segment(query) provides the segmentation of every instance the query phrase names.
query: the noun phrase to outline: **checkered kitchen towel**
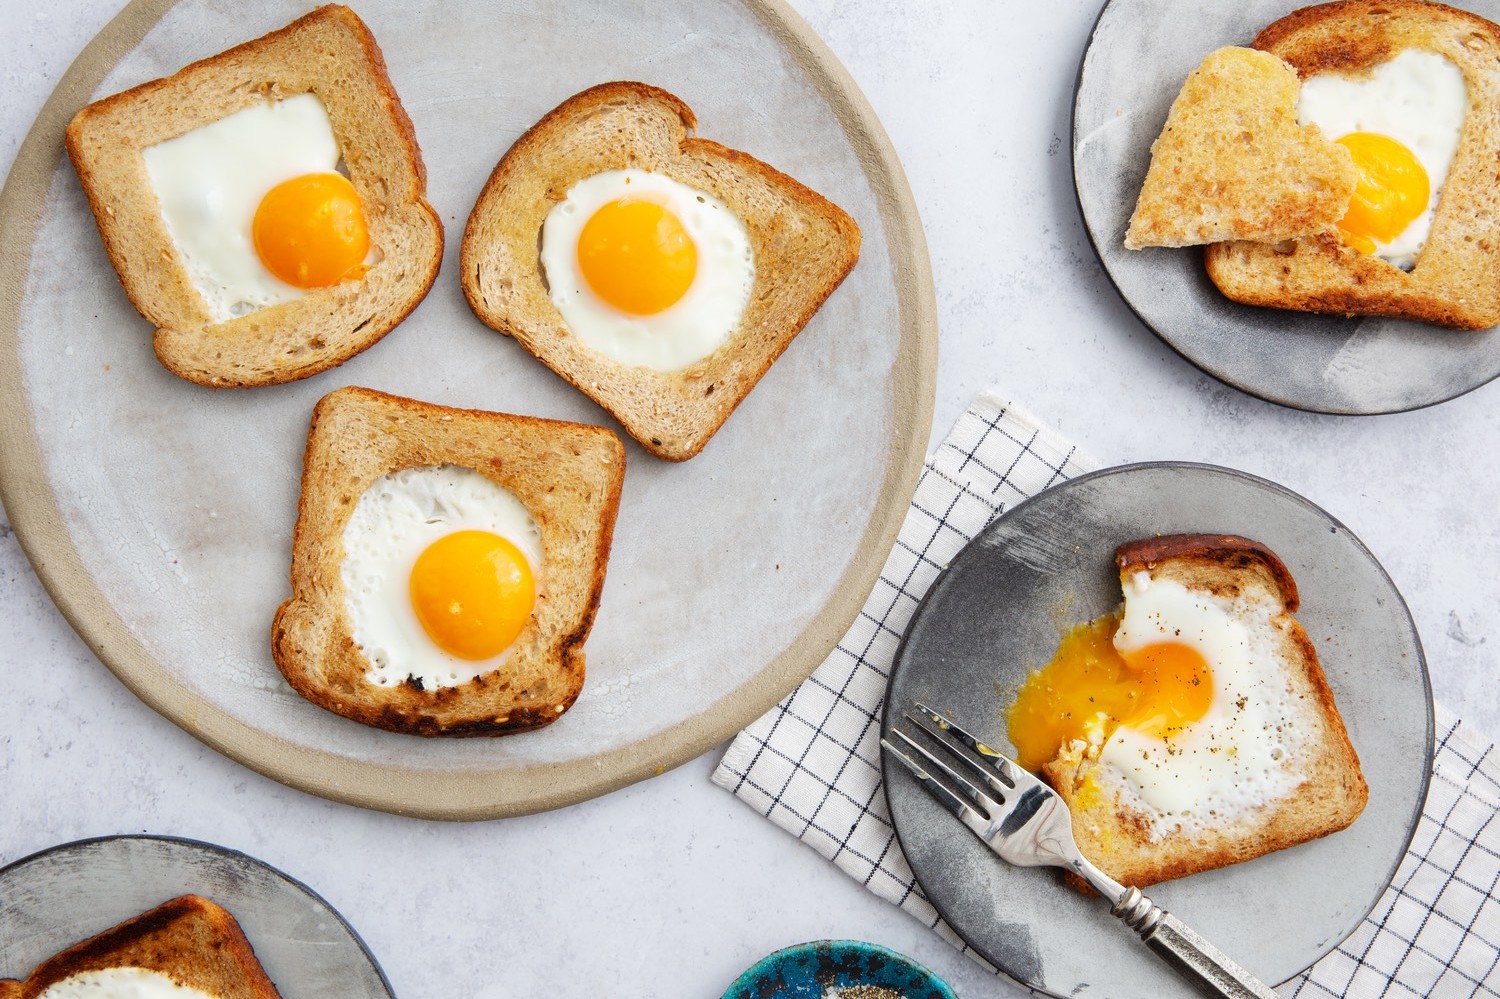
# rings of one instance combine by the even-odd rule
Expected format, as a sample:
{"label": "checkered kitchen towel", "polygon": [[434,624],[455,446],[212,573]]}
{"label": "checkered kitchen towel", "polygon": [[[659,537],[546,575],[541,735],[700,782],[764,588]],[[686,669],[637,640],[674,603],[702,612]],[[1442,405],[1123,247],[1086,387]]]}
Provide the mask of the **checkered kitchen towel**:
{"label": "checkered kitchen towel", "polygon": [[[858,619],[826,661],[789,697],[738,735],[713,775],[713,780],[828,858],[872,891],[904,909],[976,959],[920,893],[895,837],[881,783],[878,736],[881,700],[897,645],[918,602],[953,556],[1003,510],[1059,481],[1093,469],[1097,464],[1019,407],[985,394],[971,406],[924,468],[896,545]],[[1315,966],[1280,990],[1287,997],[1363,999],[1380,996],[1500,997],[1500,757],[1493,745],[1439,707],[1435,769],[1420,824],[1394,882],[1358,930]]]}

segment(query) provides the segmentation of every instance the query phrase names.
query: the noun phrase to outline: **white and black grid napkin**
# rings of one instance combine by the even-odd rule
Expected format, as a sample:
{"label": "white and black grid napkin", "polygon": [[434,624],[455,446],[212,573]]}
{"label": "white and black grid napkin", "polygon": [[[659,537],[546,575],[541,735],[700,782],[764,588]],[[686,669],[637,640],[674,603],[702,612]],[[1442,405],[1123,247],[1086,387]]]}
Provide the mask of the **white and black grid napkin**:
{"label": "white and black grid napkin", "polygon": [[[1095,462],[1019,407],[986,393],[973,403],[925,466],[895,546],[863,610],[835,650],[797,690],[735,737],[712,779],[827,858],[879,896],[900,906],[982,964],[984,960],[964,945],[922,895],[895,838],[881,781],[879,722],[883,695],[897,645],[916,606],[948,561],[1002,511],[1055,483],[1098,467]],[[1389,996],[1500,997],[1500,758],[1493,746],[1439,705],[1433,779],[1413,842],[1390,887],[1357,931],[1308,971],[1279,990],[1286,997],[1358,999]]]}

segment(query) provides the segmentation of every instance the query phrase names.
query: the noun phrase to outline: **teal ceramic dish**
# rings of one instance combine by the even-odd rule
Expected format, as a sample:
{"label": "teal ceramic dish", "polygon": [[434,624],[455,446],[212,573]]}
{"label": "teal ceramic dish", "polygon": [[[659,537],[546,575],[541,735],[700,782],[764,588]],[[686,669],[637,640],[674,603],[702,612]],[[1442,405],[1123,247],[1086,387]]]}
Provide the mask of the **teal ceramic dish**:
{"label": "teal ceramic dish", "polygon": [[842,992],[850,999],[885,999],[877,990],[884,989],[903,999],[958,999],[952,989],[934,974],[901,954],[874,944],[848,940],[823,940],[791,946],[767,956],[743,973],[725,993],[721,999],[839,999]]}

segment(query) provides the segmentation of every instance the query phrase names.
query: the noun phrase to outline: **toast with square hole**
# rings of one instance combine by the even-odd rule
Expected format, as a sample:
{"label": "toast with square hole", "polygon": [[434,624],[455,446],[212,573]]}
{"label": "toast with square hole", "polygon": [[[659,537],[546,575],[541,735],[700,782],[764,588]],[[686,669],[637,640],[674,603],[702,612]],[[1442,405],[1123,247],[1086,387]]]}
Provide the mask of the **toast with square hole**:
{"label": "toast with square hole", "polygon": [[279,999],[279,995],[234,917],[223,908],[203,897],[188,894],[171,900],[70,947],[39,964],[25,980],[0,980],[0,996],[4,999],[96,999],[100,997],[129,996],[138,999]]}
{"label": "toast with square hole", "polygon": [[426,174],[412,125],[393,87],[381,52],[367,26],[345,6],[320,7],[283,28],[81,109],[66,129],[67,148],[91,207],[108,256],[133,307],[156,328],[152,342],[159,360],[171,373],[213,387],[254,387],[301,379],[338,365],[379,341],[418,305],[436,278],[443,247],[442,226],[425,197]]}
{"label": "toast with square hole", "polygon": [[1263,544],[1237,536],[1189,534],[1152,537],[1119,546],[1116,556],[1124,608],[1069,630],[1050,663],[1029,675],[1007,715],[1008,730],[1022,766],[1042,773],[1071,810],[1074,835],[1082,854],[1121,884],[1143,886],[1250,859],[1342,830],[1357,818],[1369,797],[1366,782],[1313,644],[1293,614],[1300,604],[1296,583],[1282,560]]}
{"label": "toast with square hole", "polygon": [[696,117],[685,103],[663,90],[637,82],[613,82],[582,91],[546,115],[504,154],[480,194],[466,226],[461,252],[462,284],[471,308],[484,323],[511,337],[610,413],[648,452],[668,460],[687,460],[703,447],[854,266],[861,246],[858,226],[843,210],[804,185],[750,155],[695,136]]}
{"label": "toast with square hole", "polygon": [[609,429],[530,417],[444,407],[352,386],[331,392],[316,405],[309,430],[291,561],[292,597],[277,610],[272,630],[272,657],[292,688],[315,704],[364,724],[412,735],[498,735],[552,724],[576,701],[585,680],[584,645],[599,606],[625,469],[624,447]]}

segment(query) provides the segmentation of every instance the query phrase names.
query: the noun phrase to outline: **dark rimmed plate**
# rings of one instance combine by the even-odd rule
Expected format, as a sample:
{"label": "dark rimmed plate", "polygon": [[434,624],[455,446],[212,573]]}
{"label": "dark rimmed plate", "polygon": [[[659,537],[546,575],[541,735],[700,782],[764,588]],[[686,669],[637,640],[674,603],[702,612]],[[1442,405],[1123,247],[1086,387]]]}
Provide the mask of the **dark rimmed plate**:
{"label": "dark rimmed plate", "polygon": [[[1149,150],[1185,77],[1210,52],[1225,45],[1248,45],[1261,28],[1304,4],[1296,0],[1241,0],[1232,4],[1204,4],[1190,0],[1110,0],[1101,13],[1080,67],[1073,115],[1073,161],[1075,184],[1083,219],[1104,267],[1129,307],[1167,344],[1204,372],[1263,399],[1301,409],[1332,414],[1371,414],[1411,410],[1455,398],[1500,376],[1500,327],[1481,332],[1461,332],[1400,320],[1332,317],[1242,306],[1222,297],[1207,278],[1199,249],[1124,250],[1122,240],[1150,159]],[[1500,0],[1464,0],[1463,7],[1500,21]]]}
{"label": "dark rimmed plate", "polygon": [[[886,703],[894,708],[922,700],[1003,751],[1013,752],[1001,716],[1029,671],[1050,659],[1062,628],[1117,608],[1121,598],[1112,552],[1120,543],[1166,532],[1234,533],[1264,542],[1286,562],[1302,593],[1298,618],[1314,641],[1370,788],[1369,803],[1354,825],[1332,836],[1230,867],[1155,886],[1148,894],[1264,980],[1277,984],[1305,969],[1351,933],[1380,898],[1410,844],[1431,773],[1433,726],[1431,691],[1419,639],[1402,597],[1371,553],[1336,519],[1290,490],[1242,472],[1199,464],[1151,463],[1102,470],[1054,487],[1005,513],[954,558],[918,608],[896,657]],[[1063,886],[1055,870],[1009,868],[933,800],[902,767],[886,764],[886,788],[899,841],[926,896],[969,945],[1021,983],[1055,996],[1098,994],[1117,999],[1152,999],[1196,995],[1110,914],[1106,905]]]}
{"label": "dark rimmed plate", "polygon": [[850,940],[823,940],[794,945],[770,954],[745,971],[724,994],[722,999],[822,999],[862,985],[889,990],[906,999],[958,999],[950,987],[926,968],[899,953],[875,944]]}
{"label": "dark rimmed plate", "polygon": [[134,835],[81,840],[42,851],[0,868],[0,976],[24,977],[50,955],[185,892],[201,895],[227,908],[241,926],[270,977],[285,997],[338,996],[348,999],[393,999],[381,969],[356,933],[330,905],[302,883],[245,854],[203,842],[169,837]]}

